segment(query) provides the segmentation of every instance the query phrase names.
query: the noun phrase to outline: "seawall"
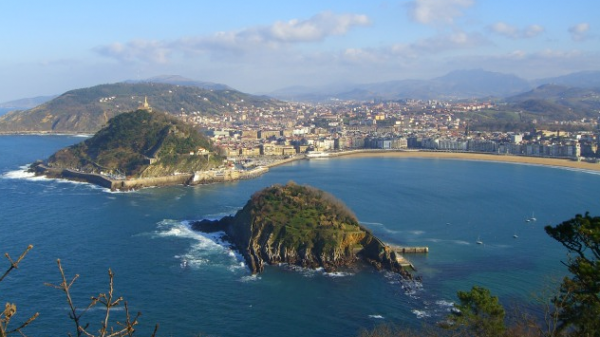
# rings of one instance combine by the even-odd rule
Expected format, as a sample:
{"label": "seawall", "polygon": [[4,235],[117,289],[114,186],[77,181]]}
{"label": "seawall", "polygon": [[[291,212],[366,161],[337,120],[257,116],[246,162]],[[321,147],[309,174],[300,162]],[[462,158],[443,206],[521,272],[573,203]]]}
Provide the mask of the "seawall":
{"label": "seawall", "polygon": [[193,185],[214,183],[255,178],[269,171],[267,167],[258,167],[252,170],[245,171],[237,170],[223,170],[199,171],[192,174],[184,174],[147,178],[121,179],[111,179],[105,176],[93,173],[86,173],[68,169],[48,167],[39,163],[34,168],[36,174],[55,178],[59,178],[90,183],[113,190],[131,190],[151,187],[155,187],[179,185]]}

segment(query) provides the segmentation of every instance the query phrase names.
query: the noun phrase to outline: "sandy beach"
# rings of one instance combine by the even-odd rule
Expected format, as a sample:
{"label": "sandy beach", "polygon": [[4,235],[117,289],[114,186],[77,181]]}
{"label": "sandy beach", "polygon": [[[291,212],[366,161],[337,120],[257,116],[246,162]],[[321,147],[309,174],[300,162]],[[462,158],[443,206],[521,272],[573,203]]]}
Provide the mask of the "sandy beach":
{"label": "sandy beach", "polygon": [[570,168],[594,171],[600,171],[600,163],[579,162],[569,159],[535,157],[491,154],[475,153],[446,152],[424,151],[349,151],[337,153],[338,157],[354,158],[361,157],[390,157],[423,158],[455,159],[464,160],[487,161],[517,163]]}

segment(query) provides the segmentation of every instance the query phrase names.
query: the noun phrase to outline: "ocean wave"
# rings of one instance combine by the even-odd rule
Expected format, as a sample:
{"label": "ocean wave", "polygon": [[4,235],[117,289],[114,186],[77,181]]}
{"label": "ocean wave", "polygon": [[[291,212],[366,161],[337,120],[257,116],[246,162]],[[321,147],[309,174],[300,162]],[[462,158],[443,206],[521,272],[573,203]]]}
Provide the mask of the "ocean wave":
{"label": "ocean wave", "polygon": [[405,295],[414,299],[418,299],[420,293],[424,291],[423,285],[421,281],[413,279],[414,280],[406,279],[401,275],[388,271],[384,272],[384,276],[388,281],[389,284],[398,285],[400,286]]}
{"label": "ocean wave", "polygon": [[431,317],[431,314],[428,312],[424,310],[420,310],[414,309],[410,311],[419,319],[430,317]]}
{"label": "ocean wave", "polygon": [[425,238],[424,241],[436,243],[449,243],[461,245],[471,245],[472,243],[467,241],[461,240],[440,239],[438,239],[440,238]]}
{"label": "ocean wave", "polygon": [[354,276],[354,273],[346,272],[324,272],[324,275],[330,277],[345,277]]}
{"label": "ocean wave", "polygon": [[448,311],[451,311],[452,308],[454,308],[454,302],[445,300],[438,300],[434,303],[438,306],[442,308],[447,308]]}
{"label": "ocean wave", "polygon": [[385,226],[381,223],[375,222],[369,222],[359,221],[360,224],[365,225],[383,226]]}
{"label": "ocean wave", "polygon": [[384,316],[375,314],[373,315],[368,315],[369,318],[378,319],[384,319]]}
{"label": "ocean wave", "polygon": [[[102,187],[97,185],[85,182],[76,181],[64,179],[54,178],[49,178],[45,176],[36,176],[35,173],[29,171],[30,164],[21,166],[18,170],[9,171],[4,173],[0,177],[4,179],[17,179],[32,181],[55,182],[55,183],[68,184],[74,185],[85,186],[91,189],[102,190],[111,193],[115,193],[107,188]],[[55,188],[53,185],[48,188]]]}
{"label": "ocean wave", "polygon": [[425,233],[425,231],[419,230],[412,230],[414,231],[409,231],[410,234],[417,235],[421,235]]}
{"label": "ocean wave", "polygon": [[244,269],[247,269],[242,256],[236,252],[228,242],[223,239],[225,232],[206,233],[195,231],[191,228],[191,221],[181,221],[166,219],[157,224],[157,229],[152,236],[162,238],[173,237],[183,239],[191,240],[188,250],[183,254],[174,257],[179,261],[179,266],[183,269],[191,268],[196,269],[206,266],[222,266],[233,272]]}
{"label": "ocean wave", "polygon": [[244,283],[251,282],[255,282],[261,280],[261,277],[256,274],[252,275],[247,275],[240,278],[239,281]]}

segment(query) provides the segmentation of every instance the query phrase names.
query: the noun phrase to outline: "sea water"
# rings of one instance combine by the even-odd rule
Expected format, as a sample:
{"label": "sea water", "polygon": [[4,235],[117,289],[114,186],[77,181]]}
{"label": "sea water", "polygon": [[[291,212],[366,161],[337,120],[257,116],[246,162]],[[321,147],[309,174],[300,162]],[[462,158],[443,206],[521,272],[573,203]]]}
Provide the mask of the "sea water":
{"label": "sea water", "polygon": [[[567,272],[560,261],[566,259],[566,249],[546,235],[542,227],[557,224],[587,210],[598,215],[600,176],[594,172],[517,164],[419,158],[333,158],[298,161],[276,168],[256,179],[191,187],[177,186],[116,193],[91,185],[35,177],[23,171],[23,166],[83,139],[71,136],[0,136],[0,253],[8,252],[14,260],[29,243],[35,246],[16,270],[0,284],[0,301],[17,303],[16,325],[37,311],[41,315],[24,331],[33,336],[62,336],[75,332],[63,293],[44,283],[59,284],[61,280],[56,261],[59,257],[69,279],[79,275],[71,290],[77,308],[85,308],[91,297],[108,291],[108,268],[114,272],[115,296],[124,296],[132,313],[142,312],[138,328],[141,336],[149,335],[158,322],[160,336],[191,336],[199,334],[226,336],[351,336],[383,322],[418,328],[424,320],[434,322],[448,314],[458,290],[469,290],[474,284],[488,288],[508,306],[515,303],[530,306],[536,294],[551,287]],[[393,274],[362,267],[331,273],[281,266],[268,266],[261,275],[251,275],[242,258],[216,234],[207,235],[190,230],[189,222],[205,218],[216,219],[239,211],[254,192],[273,184],[284,184],[290,181],[315,186],[340,198],[375,235],[392,244],[429,247],[429,254],[409,256],[422,282],[406,282]],[[103,311],[97,305],[82,317],[97,332]],[[124,321],[124,310],[119,306],[110,317]],[[1,260],[0,272],[8,268],[8,261]]]}

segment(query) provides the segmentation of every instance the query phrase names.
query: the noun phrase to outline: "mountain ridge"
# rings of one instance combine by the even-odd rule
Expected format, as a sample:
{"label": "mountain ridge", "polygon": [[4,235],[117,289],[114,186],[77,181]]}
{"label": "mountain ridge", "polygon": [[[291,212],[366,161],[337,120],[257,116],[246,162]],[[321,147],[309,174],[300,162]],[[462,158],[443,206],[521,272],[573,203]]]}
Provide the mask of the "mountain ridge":
{"label": "mountain ridge", "polygon": [[141,83],[121,83],[103,84],[91,87],[71,90],[49,101],[28,110],[10,112],[0,117],[0,132],[8,133],[29,132],[82,133],[94,133],[104,126],[112,118],[122,113],[135,110],[147,99],[150,105],[157,110],[170,113],[191,112],[197,111],[206,115],[218,115],[228,111],[234,111],[237,106],[245,107],[254,106],[265,107],[269,106],[274,107],[280,103],[275,100],[268,98],[255,96],[234,90],[212,90],[191,86],[147,82]]}
{"label": "mountain ridge", "polygon": [[407,79],[368,83],[325,86],[316,87],[298,86],[291,86],[271,92],[267,95],[284,100],[291,100],[321,102],[336,99],[357,100],[362,101],[376,99],[392,100],[407,99],[429,99],[450,100],[496,98],[507,98],[531,90],[541,85],[554,83],[567,85],[575,87],[590,88],[600,87],[600,71],[591,71],[579,72],[556,77],[528,81],[516,75],[489,71],[481,69],[472,69],[468,70],[455,70],[444,75],[430,79]]}

